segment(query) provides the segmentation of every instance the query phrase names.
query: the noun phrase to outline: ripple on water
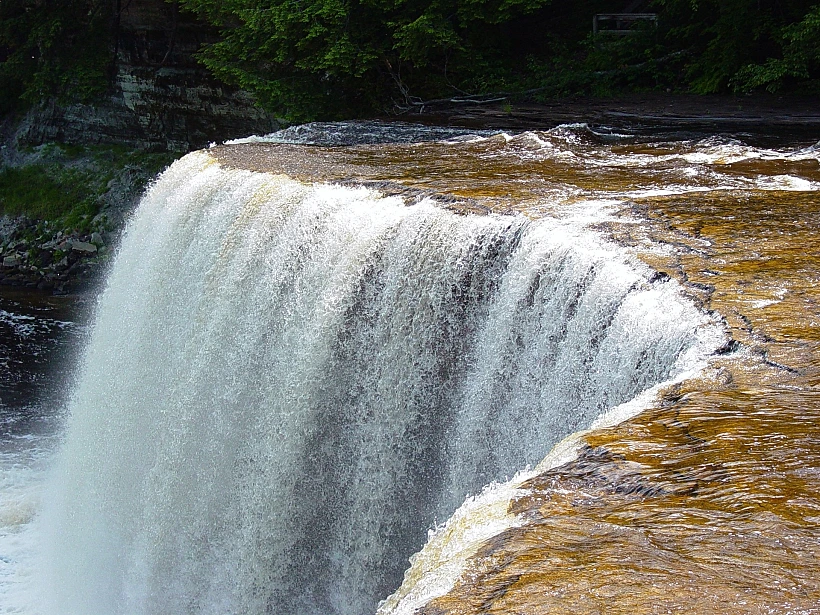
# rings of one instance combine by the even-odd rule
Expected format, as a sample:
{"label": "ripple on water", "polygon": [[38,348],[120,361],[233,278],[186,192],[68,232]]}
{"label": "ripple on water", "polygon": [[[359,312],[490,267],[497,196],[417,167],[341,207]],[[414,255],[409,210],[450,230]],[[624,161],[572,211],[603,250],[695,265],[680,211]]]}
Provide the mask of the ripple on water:
{"label": "ripple on water", "polygon": [[[820,298],[816,289],[820,279],[820,167],[817,147],[757,148],[726,138],[657,143],[600,138],[584,127],[566,127],[550,132],[470,138],[413,145],[361,145],[341,151],[318,147],[308,150],[264,141],[212,150],[222,163],[290,173],[312,181],[359,181],[415,187],[459,199],[474,199],[497,211],[517,210],[531,216],[562,215],[574,203],[596,228],[635,250],[647,263],[679,280],[698,304],[721,314],[738,345],[715,359],[703,377],[674,385],[638,417],[587,436],[576,460],[531,477],[509,496],[513,504],[506,511],[491,497],[495,517],[517,515],[502,533],[486,538],[476,556],[448,573],[453,590],[422,608],[424,613],[529,613],[820,613]],[[0,458],[4,512],[0,519],[0,593],[6,612],[15,612],[31,569],[31,512],[37,508],[38,463],[18,462],[40,445],[7,436],[26,432],[15,426],[2,441],[9,456]],[[0,325],[26,331],[27,319],[2,321]]]}

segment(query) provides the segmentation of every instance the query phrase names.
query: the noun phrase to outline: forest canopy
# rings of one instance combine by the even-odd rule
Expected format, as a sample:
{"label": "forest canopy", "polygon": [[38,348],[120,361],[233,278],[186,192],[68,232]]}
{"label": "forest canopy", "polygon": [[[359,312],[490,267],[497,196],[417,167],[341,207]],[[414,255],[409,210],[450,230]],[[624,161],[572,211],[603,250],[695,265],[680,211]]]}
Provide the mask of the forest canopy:
{"label": "forest canopy", "polygon": [[[220,80],[250,90],[264,107],[287,120],[348,117],[420,107],[436,99],[504,95],[538,99],[575,95],[612,95],[627,91],[663,90],[704,94],[764,90],[820,94],[820,4],[815,0],[650,0],[643,2],[580,0],[572,3],[553,0],[176,0],[177,7],[219,34],[215,40],[201,47],[197,59]],[[18,100],[33,102],[50,97],[81,99],[96,96],[112,84],[119,1],[105,0],[0,0],[0,86],[6,111]],[[655,13],[656,19],[635,22],[627,36],[592,32],[593,14],[625,12]]]}

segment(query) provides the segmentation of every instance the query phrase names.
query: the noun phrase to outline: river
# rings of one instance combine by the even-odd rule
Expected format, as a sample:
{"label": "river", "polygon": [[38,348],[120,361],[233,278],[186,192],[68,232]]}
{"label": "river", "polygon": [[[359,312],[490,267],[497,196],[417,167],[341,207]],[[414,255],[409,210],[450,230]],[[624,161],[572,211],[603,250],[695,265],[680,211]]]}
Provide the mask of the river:
{"label": "river", "polygon": [[48,467],[58,443],[69,391],[86,327],[88,309],[75,298],[54,297],[37,291],[2,288],[0,293],[0,420],[2,431],[0,438],[0,613],[15,613],[27,610],[31,596],[31,581],[36,572],[37,536],[30,525],[40,506],[40,494]]}
{"label": "river", "polygon": [[5,295],[0,310],[4,347],[0,604],[8,613],[372,613],[817,613],[820,599],[820,450],[818,405],[820,153],[814,143],[754,136],[650,135],[575,125],[519,134],[345,124],[306,127],[213,148],[178,161],[150,191],[130,225],[90,334],[68,307],[43,298]]}

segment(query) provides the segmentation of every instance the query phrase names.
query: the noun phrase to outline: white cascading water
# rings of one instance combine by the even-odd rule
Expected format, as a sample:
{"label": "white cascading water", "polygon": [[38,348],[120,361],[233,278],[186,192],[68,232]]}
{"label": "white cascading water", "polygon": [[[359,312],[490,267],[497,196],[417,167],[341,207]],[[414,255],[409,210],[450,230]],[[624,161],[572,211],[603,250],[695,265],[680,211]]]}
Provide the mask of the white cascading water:
{"label": "white cascading water", "polygon": [[205,153],[194,153],[173,165],[148,192],[128,229],[101,302],[69,418],[64,445],[41,519],[47,545],[45,611],[62,615],[183,614],[365,615],[400,584],[408,557],[423,545],[430,527],[447,519],[468,494],[540,460],[557,440],[589,424],[596,416],[682,369],[690,354],[707,352],[700,331],[708,320],[680,296],[672,283],[650,280],[651,272],[572,224],[514,216],[464,216],[424,202],[410,206],[367,189],[302,184],[284,177],[221,168]]}

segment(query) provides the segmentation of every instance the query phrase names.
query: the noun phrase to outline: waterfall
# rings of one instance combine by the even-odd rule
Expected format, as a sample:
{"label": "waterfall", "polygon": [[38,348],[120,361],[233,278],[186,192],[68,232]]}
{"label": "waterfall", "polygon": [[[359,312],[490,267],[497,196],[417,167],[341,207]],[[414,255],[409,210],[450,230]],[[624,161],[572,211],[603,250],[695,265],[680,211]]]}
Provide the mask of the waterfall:
{"label": "waterfall", "polygon": [[681,370],[693,353],[704,353],[701,331],[709,320],[679,295],[674,283],[652,279],[651,271],[579,226],[551,219],[454,213],[428,200],[413,204],[363,188],[303,184],[285,177],[224,168],[203,152],[180,159],[150,188],[128,228],[102,298],[67,422],[65,439],[41,520],[49,549],[45,570],[47,611],[64,615],[181,614],[365,615],[400,584],[408,557],[423,546],[429,528],[446,520],[467,496],[540,460],[559,439],[586,426],[602,412]]}

